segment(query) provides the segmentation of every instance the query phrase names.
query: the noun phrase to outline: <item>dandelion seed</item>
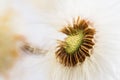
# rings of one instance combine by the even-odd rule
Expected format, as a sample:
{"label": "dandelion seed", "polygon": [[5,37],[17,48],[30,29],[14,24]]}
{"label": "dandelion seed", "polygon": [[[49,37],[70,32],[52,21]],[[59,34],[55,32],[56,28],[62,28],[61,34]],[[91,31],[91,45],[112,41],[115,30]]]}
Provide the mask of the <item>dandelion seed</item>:
{"label": "dandelion seed", "polygon": [[22,50],[26,52],[28,52],[34,54],[40,54],[48,52],[46,51],[48,50],[44,50],[38,47],[30,45],[30,43],[24,43],[23,47],[22,45]]}

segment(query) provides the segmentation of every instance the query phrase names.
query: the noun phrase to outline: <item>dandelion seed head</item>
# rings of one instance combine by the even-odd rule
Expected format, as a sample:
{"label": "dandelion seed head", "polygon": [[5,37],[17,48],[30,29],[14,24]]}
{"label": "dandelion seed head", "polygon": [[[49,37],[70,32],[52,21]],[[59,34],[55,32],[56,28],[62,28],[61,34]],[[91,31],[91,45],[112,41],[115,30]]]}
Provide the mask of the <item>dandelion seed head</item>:
{"label": "dandelion seed head", "polygon": [[67,35],[67,36],[64,41],[59,41],[58,50],[57,48],[56,55],[57,59],[58,57],[59,62],[65,65],[66,66],[74,66],[78,64],[79,63],[83,63],[85,61],[86,57],[90,57],[91,53],[92,55],[91,50],[92,50],[95,43],[94,38],[95,33],[95,29],[92,27],[90,27],[89,23],[87,23],[84,19],[80,19],[80,17],[79,17],[75,20],[73,20],[73,24],[71,26],[70,24],[63,28],[61,31],[62,32]]}

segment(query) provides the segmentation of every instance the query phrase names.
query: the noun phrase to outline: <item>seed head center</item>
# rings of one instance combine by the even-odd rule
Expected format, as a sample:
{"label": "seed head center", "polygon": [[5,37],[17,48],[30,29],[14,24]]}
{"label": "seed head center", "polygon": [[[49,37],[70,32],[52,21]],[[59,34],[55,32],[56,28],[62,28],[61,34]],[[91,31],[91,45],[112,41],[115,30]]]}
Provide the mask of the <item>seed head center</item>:
{"label": "seed head center", "polygon": [[81,30],[77,30],[77,32],[70,35],[69,34],[65,41],[66,42],[65,51],[69,54],[74,54],[74,52],[78,50],[79,46],[82,44],[82,40],[84,36],[83,31]]}

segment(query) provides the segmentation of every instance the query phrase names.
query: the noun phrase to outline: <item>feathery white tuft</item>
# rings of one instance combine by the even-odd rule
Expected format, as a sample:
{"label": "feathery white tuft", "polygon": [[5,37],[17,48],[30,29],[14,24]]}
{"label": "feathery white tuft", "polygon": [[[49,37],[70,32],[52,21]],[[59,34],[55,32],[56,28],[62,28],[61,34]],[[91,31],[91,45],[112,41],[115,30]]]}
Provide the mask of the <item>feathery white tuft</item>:
{"label": "feathery white tuft", "polygon": [[[49,50],[50,52],[48,53],[49,59],[45,58],[45,63],[49,63],[43,66],[45,66],[44,72],[46,72],[49,70],[51,70],[50,74],[47,75],[52,77],[48,80],[119,80],[118,77],[119,74],[116,74],[116,71],[120,71],[118,69],[119,64],[116,64],[119,62],[120,50],[120,39],[119,37],[120,33],[119,29],[120,24],[119,21],[120,21],[119,17],[120,9],[119,11],[120,6],[119,5],[120,1],[118,0],[113,1],[105,0],[96,1],[94,0],[62,0],[64,1],[59,1],[56,3],[56,7],[57,6],[55,11],[51,13],[48,13],[47,18],[45,21],[46,24],[51,24],[51,26],[56,28],[60,30],[65,25],[69,22],[71,23],[74,17],[80,16],[81,17],[93,23],[93,26],[96,30],[97,31],[95,36],[96,42],[95,46],[94,47],[93,53],[90,58],[87,58],[85,62],[81,65],[77,65],[76,67],[70,67],[72,68],[65,67],[58,62],[56,61],[55,54],[55,48],[52,49],[54,50]],[[56,44],[52,44],[51,46],[56,46]],[[46,70],[46,66],[48,66],[47,68]]]}

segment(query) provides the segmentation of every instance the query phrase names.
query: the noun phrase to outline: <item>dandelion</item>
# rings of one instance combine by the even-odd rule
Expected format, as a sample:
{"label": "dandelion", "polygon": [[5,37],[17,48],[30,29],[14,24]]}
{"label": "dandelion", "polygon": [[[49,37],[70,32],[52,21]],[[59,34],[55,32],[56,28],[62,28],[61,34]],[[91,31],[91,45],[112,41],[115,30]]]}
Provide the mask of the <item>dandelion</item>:
{"label": "dandelion", "polygon": [[[49,12],[43,14],[46,16],[39,17],[37,13],[37,17],[32,15],[33,13],[34,15],[35,10],[28,12],[31,10],[28,8],[23,7],[23,14],[27,23],[27,20],[29,25],[24,25],[28,27],[25,34],[25,32],[22,33],[28,37],[29,37],[28,42],[33,42],[31,43],[23,46],[24,49],[31,53],[39,53],[40,49],[42,48],[37,48],[30,44],[41,45],[43,45],[43,43],[46,43],[42,49],[46,48],[49,51],[44,53],[47,54],[43,57],[38,58],[38,56],[36,60],[27,59],[26,62],[22,61],[21,60],[22,66],[20,63],[19,69],[21,66],[24,67],[16,72],[20,73],[19,71],[23,71],[22,74],[24,73],[24,76],[20,79],[20,74],[17,75],[17,79],[16,78],[16,76],[13,76],[12,80],[14,79],[18,80],[29,80],[33,79],[38,80],[88,80],[119,80],[118,77],[120,75],[115,73],[118,71],[120,47],[119,48],[120,43],[119,40],[120,42],[119,34],[120,36],[119,27],[120,23],[119,22],[119,12],[120,14],[119,8],[120,8],[119,4],[119,0],[109,1],[111,0],[102,0],[98,1],[92,0],[59,0],[61,1],[56,1],[52,7],[54,7],[55,8],[48,9],[53,11],[47,11]],[[45,24],[49,25],[52,30],[50,30],[43,25],[42,25],[35,23],[33,23],[37,21],[38,23],[39,21],[43,24]],[[40,5],[43,9],[49,5]],[[39,29],[35,29],[35,26],[39,27]],[[24,68],[25,65],[28,65],[27,68]],[[21,8],[21,5],[19,5],[19,8]],[[56,30],[60,30],[57,33]],[[34,62],[38,64],[34,65]],[[37,52],[36,51],[36,49],[38,49]],[[45,11],[47,10],[46,8]],[[33,29],[34,26],[34,31]]]}
{"label": "dandelion", "polygon": [[[53,26],[50,28],[58,28],[56,29],[60,31],[57,33],[64,33],[55,37],[57,38],[61,37],[61,39],[57,39],[54,44],[50,46],[54,48],[53,49],[49,49],[49,51],[44,60],[43,63],[47,63],[42,65],[42,71],[47,73],[46,77],[49,77],[48,80],[116,80],[119,78],[116,74],[116,67],[117,69],[116,63],[119,59],[118,57],[120,52],[119,51],[119,39],[120,41],[119,34],[120,36],[119,27],[119,14],[118,14],[120,11],[118,10],[120,7],[118,4],[119,2],[118,0],[112,1],[111,2],[106,0],[97,1],[93,0],[64,0],[56,3],[56,10],[51,13],[48,13],[47,18],[45,23],[50,24],[48,25]],[[63,37],[60,36],[65,36]]]}

